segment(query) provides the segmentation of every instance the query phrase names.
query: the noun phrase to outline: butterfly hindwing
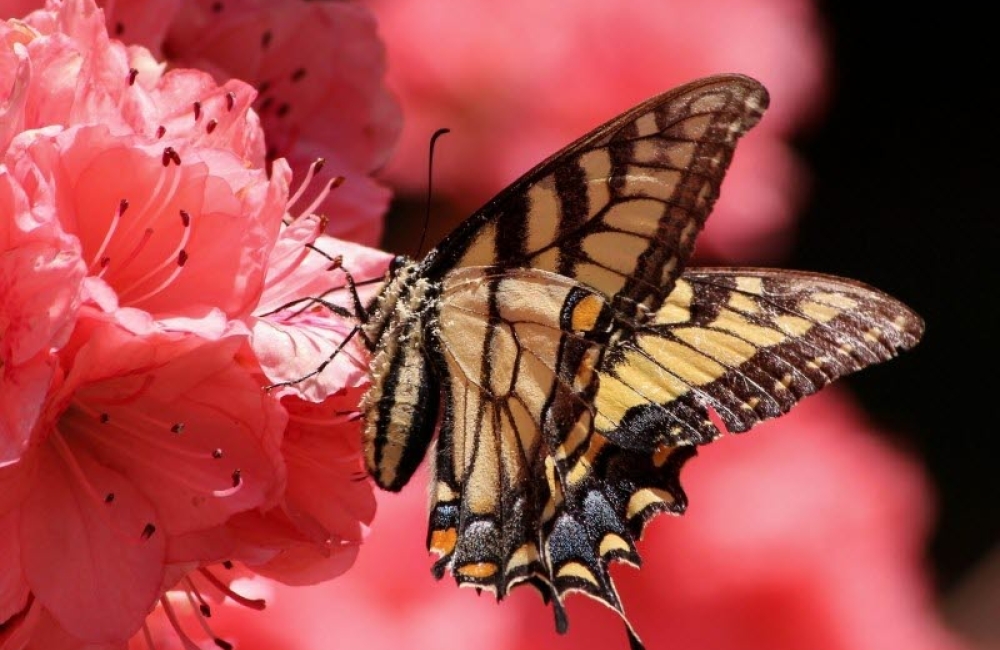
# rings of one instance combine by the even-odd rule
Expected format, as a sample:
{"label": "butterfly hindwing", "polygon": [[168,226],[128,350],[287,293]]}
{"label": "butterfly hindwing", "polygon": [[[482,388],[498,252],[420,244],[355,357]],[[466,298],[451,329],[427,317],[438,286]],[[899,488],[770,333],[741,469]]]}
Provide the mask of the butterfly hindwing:
{"label": "butterfly hindwing", "polygon": [[468,266],[527,267],[552,271],[577,280],[604,293],[620,310],[633,313],[639,303],[652,310],[659,306],[691,252],[696,237],[719,194],[720,185],[739,137],[758,121],[769,100],[760,83],[743,76],[733,75],[700,80],[653,98],[590,133],[534,168],[465,222],[426,258],[430,276],[442,275],[451,268]]}

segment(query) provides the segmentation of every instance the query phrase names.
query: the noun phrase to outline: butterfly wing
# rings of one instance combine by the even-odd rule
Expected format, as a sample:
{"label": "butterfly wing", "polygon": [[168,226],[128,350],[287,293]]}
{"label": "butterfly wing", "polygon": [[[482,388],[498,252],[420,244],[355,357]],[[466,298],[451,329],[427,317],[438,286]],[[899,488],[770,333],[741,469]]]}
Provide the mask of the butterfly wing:
{"label": "butterfly wing", "polygon": [[694,241],[714,203],[737,140],[759,120],[769,100],[765,89],[756,81],[738,74],[701,79],[653,98],[594,130],[532,169],[467,220],[426,257],[424,268],[429,278],[441,278],[451,269],[470,266],[527,267],[552,271],[595,288],[609,298],[618,310],[633,315],[640,304],[651,311],[657,309],[692,251]]}
{"label": "butterfly wing", "polygon": [[915,345],[923,334],[923,321],[902,303],[862,283],[819,274],[794,271],[742,268],[703,268],[686,270],[654,317],[614,343],[602,358],[600,386],[595,397],[596,429],[620,447],[651,451],[662,445],[703,444],[718,436],[715,426],[707,419],[707,407],[715,411],[731,432],[744,432],[761,421],[784,414],[797,402],[841,376],[885,360]]}
{"label": "butterfly wing", "polygon": [[448,568],[459,583],[492,590],[501,598],[516,584],[531,583],[554,602],[559,629],[567,626],[561,602],[567,592],[581,591],[625,616],[607,568],[614,559],[639,565],[635,542],[655,513],[682,513],[686,503],[678,472],[696,447],[718,436],[706,410],[715,409],[730,430],[740,431],[787,411],[795,402],[842,375],[886,359],[915,344],[923,331],[921,319],[896,300],[858,283],[816,274],[756,269],[694,269],[685,273],[651,320],[641,325],[615,309],[601,291],[543,270],[474,268],[456,270],[445,277],[437,335],[440,366],[447,369],[443,416],[435,456],[428,545],[439,557],[434,569],[439,578]]}

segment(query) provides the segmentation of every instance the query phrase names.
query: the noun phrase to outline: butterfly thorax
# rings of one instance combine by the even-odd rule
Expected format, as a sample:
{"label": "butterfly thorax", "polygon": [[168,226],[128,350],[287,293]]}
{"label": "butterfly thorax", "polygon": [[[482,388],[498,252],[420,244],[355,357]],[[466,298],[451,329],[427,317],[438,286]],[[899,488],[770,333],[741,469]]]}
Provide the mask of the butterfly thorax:
{"label": "butterfly thorax", "polygon": [[410,478],[423,457],[430,442],[437,418],[439,385],[425,353],[425,339],[437,314],[439,285],[422,276],[419,263],[404,257],[397,257],[393,262],[385,285],[369,306],[363,332],[373,354],[371,364],[371,385],[362,402],[364,455],[368,471],[379,486],[393,491],[401,489]]}

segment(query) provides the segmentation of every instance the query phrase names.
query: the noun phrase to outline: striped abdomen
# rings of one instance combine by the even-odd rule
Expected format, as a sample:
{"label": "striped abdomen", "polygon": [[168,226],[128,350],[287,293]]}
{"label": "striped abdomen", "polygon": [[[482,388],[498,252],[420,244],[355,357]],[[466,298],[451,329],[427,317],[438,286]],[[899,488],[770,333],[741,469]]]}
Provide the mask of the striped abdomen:
{"label": "striped abdomen", "polygon": [[384,489],[398,491],[406,484],[424,457],[436,426],[439,398],[439,384],[424,353],[425,321],[434,310],[433,286],[424,279],[417,279],[412,268],[405,268],[387,285],[383,294],[391,294],[391,312],[375,315],[382,323],[371,365],[372,383],[360,406],[364,419],[362,436],[366,468],[377,484]]}

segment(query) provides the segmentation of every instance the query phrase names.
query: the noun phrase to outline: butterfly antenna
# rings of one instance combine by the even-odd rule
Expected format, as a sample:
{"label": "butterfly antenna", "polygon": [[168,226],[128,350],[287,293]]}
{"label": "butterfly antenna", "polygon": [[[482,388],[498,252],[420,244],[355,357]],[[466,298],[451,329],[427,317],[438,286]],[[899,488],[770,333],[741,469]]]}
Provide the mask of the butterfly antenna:
{"label": "butterfly antenna", "polygon": [[419,259],[422,254],[430,219],[433,175],[433,162],[435,147],[438,138],[450,132],[449,128],[440,128],[434,132],[430,139],[429,148],[427,188],[427,195],[425,215],[425,219],[420,240],[416,253],[415,258]]}

